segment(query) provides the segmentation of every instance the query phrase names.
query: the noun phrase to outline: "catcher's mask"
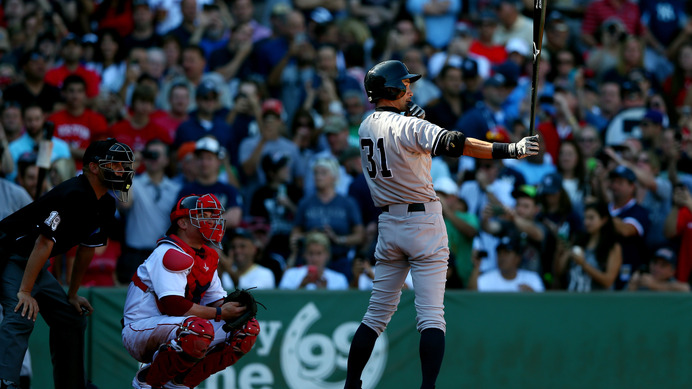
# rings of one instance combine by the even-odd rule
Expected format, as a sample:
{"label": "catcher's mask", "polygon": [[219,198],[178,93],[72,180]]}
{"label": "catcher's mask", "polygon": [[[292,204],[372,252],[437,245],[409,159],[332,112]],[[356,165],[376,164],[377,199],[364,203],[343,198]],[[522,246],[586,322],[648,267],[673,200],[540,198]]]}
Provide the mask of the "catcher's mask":
{"label": "catcher's mask", "polygon": [[93,142],[86,150],[83,160],[85,167],[89,165],[90,161],[98,164],[102,181],[107,188],[113,191],[119,200],[125,202],[129,200],[129,191],[131,187],[134,175],[134,154],[132,150],[128,145],[118,142],[113,137],[106,140]]}
{"label": "catcher's mask", "polygon": [[181,198],[172,211],[170,215],[170,221],[174,224],[177,219],[188,216],[190,221],[193,226],[198,228],[203,237],[217,247],[221,248],[221,243],[225,230],[225,221],[223,214],[225,210],[216,196],[212,194],[206,194],[201,196],[197,195],[192,195]]}

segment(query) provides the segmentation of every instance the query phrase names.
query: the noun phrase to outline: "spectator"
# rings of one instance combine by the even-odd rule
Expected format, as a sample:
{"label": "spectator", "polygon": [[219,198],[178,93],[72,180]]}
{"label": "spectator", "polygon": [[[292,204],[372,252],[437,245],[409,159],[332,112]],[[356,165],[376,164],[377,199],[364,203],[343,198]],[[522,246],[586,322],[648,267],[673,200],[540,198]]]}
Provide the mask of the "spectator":
{"label": "spectator", "polygon": [[583,42],[589,46],[597,46],[597,41],[595,35],[598,27],[604,25],[610,21],[616,20],[624,25],[624,32],[635,35],[640,36],[645,32],[646,28],[643,24],[640,15],[640,11],[637,4],[628,1],[614,2],[611,0],[595,0],[587,5],[581,27],[581,37]]}
{"label": "spectator", "polygon": [[664,82],[662,88],[669,107],[678,109],[683,106],[690,105],[688,94],[688,86],[692,81],[692,42],[687,42],[682,44],[674,57],[674,68],[673,72]]}
{"label": "spectator", "polygon": [[266,289],[274,289],[276,286],[275,277],[271,270],[256,263],[259,259],[261,254],[261,248],[255,238],[249,231],[241,229],[237,229],[229,240],[226,255],[220,256],[219,266],[221,267],[220,276],[224,289],[228,290],[232,290],[236,288],[245,289],[251,288]]}
{"label": "spectator", "polygon": [[[606,71],[602,76],[602,80],[616,81],[621,84],[626,81],[635,81],[633,77],[639,72],[641,78],[646,80],[650,84],[658,85],[654,74],[644,68],[644,44],[642,39],[629,35],[620,42],[618,58],[616,65]],[[640,88],[648,95],[649,90],[644,88]]]}
{"label": "spectator", "polygon": [[251,38],[253,43],[269,37],[272,35],[271,29],[260,23],[255,18],[255,8],[251,0],[233,0],[229,2],[230,12],[234,22],[238,25],[248,24],[251,28],[252,34]]}
{"label": "spectator", "polygon": [[448,236],[450,253],[454,256],[449,259],[454,262],[457,273],[465,287],[468,287],[471,274],[473,267],[473,262],[471,257],[473,237],[477,234],[480,227],[479,220],[475,215],[468,212],[468,207],[465,201],[458,196],[459,190],[455,182],[451,178],[443,177],[434,181],[433,186],[442,205],[442,211]]}
{"label": "spectator", "polygon": [[422,16],[425,27],[426,35],[426,43],[430,44],[434,49],[441,49],[447,46],[451,40],[458,14],[461,9],[461,0],[442,1],[432,0],[416,0],[405,2],[408,12],[417,16]]}
{"label": "spectator", "polygon": [[40,182],[40,190],[36,189],[39,187],[39,168],[37,165],[37,155],[33,152],[26,152],[20,156],[16,163],[17,169],[16,183],[26,190],[30,195],[33,200],[39,197],[48,189],[46,181]]}
{"label": "spectator", "polygon": [[[402,60],[407,66],[410,72],[417,74],[421,74],[422,77],[416,83],[412,84],[412,91],[414,92],[413,103],[423,107],[429,104],[429,102],[441,96],[441,92],[437,85],[431,80],[428,77],[428,71],[424,56],[423,50],[418,48],[413,47],[404,51]],[[345,95],[344,93],[342,96],[342,100]]]}
{"label": "spectator", "polygon": [[495,33],[497,30],[498,22],[497,15],[489,10],[481,12],[476,23],[478,27],[478,36],[469,47],[469,53],[484,57],[494,65],[498,65],[504,62],[507,58],[507,53],[503,44],[497,43],[494,40]]}
{"label": "spectator", "polygon": [[60,66],[49,70],[46,74],[44,79],[47,84],[52,85],[56,87],[60,87],[67,76],[73,74],[78,75],[84,79],[86,84],[86,94],[89,99],[95,98],[99,93],[99,86],[101,78],[97,73],[88,69],[79,62],[82,56],[83,49],[81,40],[75,35],[70,32],[62,41],[62,48],[61,52],[64,63]]}
{"label": "spectator", "polygon": [[569,197],[564,187],[564,181],[562,177],[559,173],[552,173],[543,177],[542,181],[538,188],[539,202],[541,213],[539,217],[543,224],[547,226],[551,234],[558,239],[558,244],[565,244],[570,245],[575,241],[576,237],[582,233],[583,225],[580,215],[575,212]]}
{"label": "spectator", "polygon": [[0,178],[0,220],[1,220],[32,202],[32,197],[24,188],[4,178]]}
{"label": "spectator", "polygon": [[540,277],[536,272],[519,268],[521,261],[519,243],[516,238],[504,236],[497,248],[497,254],[498,268],[494,269],[479,275],[479,261],[474,261],[474,268],[471,276],[470,285],[470,289],[482,292],[544,292],[545,288]]}
{"label": "spectator", "polygon": [[265,40],[256,43],[255,47],[252,54],[252,68],[254,72],[263,76],[269,76],[275,68],[287,54],[290,49],[291,42],[299,41],[297,42],[305,41],[306,25],[304,14],[297,10],[293,10],[283,7],[275,7],[272,11],[274,19],[276,23],[273,27],[273,35]]}
{"label": "spectator", "polygon": [[201,7],[202,1],[192,0],[181,0],[179,4],[179,13],[181,16],[180,24],[168,31],[168,33],[176,37],[182,46],[187,46],[196,28],[196,24],[198,23],[198,3]]}
{"label": "spectator", "polygon": [[656,250],[647,270],[637,270],[628,284],[627,290],[632,291],[673,291],[690,292],[690,284],[682,282],[675,279],[677,260],[675,253],[669,248],[663,247]]}
{"label": "spectator", "polygon": [[[349,286],[353,289],[368,291],[373,289],[374,271],[374,256],[371,260],[363,256],[356,256],[353,261],[353,269],[352,271],[354,276],[351,281]],[[402,290],[413,290],[413,282],[410,270],[403,283]]]}
{"label": "spectator", "polygon": [[618,114],[623,107],[623,103],[621,90],[621,86],[614,82],[604,82],[597,87],[598,99],[598,103],[589,109],[585,116],[586,121],[592,125],[598,130],[599,134],[603,133],[611,120]]}
{"label": "spectator", "polygon": [[[580,147],[574,140],[564,140],[560,145],[557,163],[557,172],[562,178],[562,187],[566,192],[570,201],[572,208],[577,215],[583,216],[583,206],[586,200],[591,193],[587,172],[587,164],[584,158]],[[596,132],[586,134],[582,132],[579,137],[579,142],[586,143],[585,139],[592,139],[589,137],[595,137],[589,142],[595,142]]]}
{"label": "spectator", "polygon": [[172,140],[167,131],[151,121],[150,116],[154,110],[155,93],[154,89],[147,85],[142,85],[135,88],[132,97],[132,115],[129,119],[124,119],[113,125],[109,130],[109,135],[131,146],[136,155],[136,161],[140,160],[139,155],[144,150],[147,143],[153,139],[158,139],[162,140],[167,144],[171,144]]}
{"label": "spectator", "polygon": [[302,192],[301,188],[290,182],[290,159],[286,154],[279,152],[262,156],[261,167],[267,180],[266,184],[258,188],[252,196],[249,212],[249,216],[261,218],[270,224],[270,239],[265,249],[285,258],[289,257],[289,237],[293,226],[298,204],[302,198]]}
{"label": "spectator", "polygon": [[147,49],[154,47],[160,47],[162,43],[162,39],[156,32],[154,28],[154,13],[151,8],[148,0],[133,0],[133,9],[132,13],[133,27],[132,33],[124,36],[123,44],[129,49],[139,47]]}
{"label": "spectator", "polygon": [[332,256],[330,251],[331,249],[330,239],[326,234],[318,232],[311,232],[304,237],[305,247],[304,253],[306,266],[288,268],[283,276],[279,285],[279,289],[301,289],[314,290],[318,289],[337,290],[344,290],[348,289],[349,285],[347,278],[343,273],[332,270],[326,267]]}
{"label": "spectator", "polygon": [[507,126],[505,119],[505,115],[502,109],[502,104],[508,96],[510,84],[502,74],[496,74],[485,81],[482,88],[483,100],[478,102],[476,106],[465,112],[459,119],[454,128],[463,130],[467,137],[475,138],[482,140],[495,139],[499,140],[508,137]]}
{"label": "spectator", "polygon": [[181,188],[180,184],[168,178],[165,174],[165,170],[169,163],[169,146],[160,139],[153,139],[148,142],[142,153],[144,172],[135,176],[129,202],[121,203],[119,208],[125,212],[125,233],[122,252],[117,265],[117,278],[120,284],[127,284],[134,274],[137,268],[151,253],[155,248],[156,241],[164,236],[169,224],[167,217],[178,199],[177,195]]}
{"label": "spectator", "polygon": [[623,104],[623,109],[612,118],[605,129],[605,145],[611,146],[614,145],[620,145],[624,143],[626,139],[632,138],[641,139],[641,131],[638,125],[646,114],[645,99],[644,93],[636,83],[625,81],[621,87],[621,96]]}
{"label": "spectator", "polygon": [[[181,124],[177,129],[175,137],[175,145],[178,146],[185,142],[191,141],[195,141],[205,136],[213,136],[220,144],[228,149],[231,145],[232,137],[230,126],[226,123],[224,115],[218,115],[219,107],[219,87],[213,82],[208,80],[201,83],[197,88],[195,97],[197,109],[190,114],[190,118]],[[179,84],[175,89],[186,88],[184,84]],[[182,102],[178,102],[178,109],[182,108]]]}
{"label": "spectator", "polygon": [[397,0],[386,2],[375,2],[367,0],[349,0],[349,14],[353,17],[366,23],[368,29],[372,32],[372,36],[377,37],[386,34],[392,24],[400,9],[401,1]]}
{"label": "spectator", "polygon": [[[363,226],[358,207],[352,198],[337,194],[335,187],[339,169],[338,163],[332,159],[322,158],[315,161],[314,168],[316,194],[308,195],[299,203],[294,226],[291,234],[292,256],[294,262],[298,252],[297,242],[309,232],[318,231],[325,233],[331,242],[331,253],[332,257],[330,268],[350,277],[351,267],[349,251],[362,243],[363,233]],[[291,259],[288,267],[292,266]]]}
{"label": "spectator", "polygon": [[667,216],[664,229],[665,236],[669,239],[677,239],[680,243],[680,247],[678,253],[679,262],[678,262],[675,275],[678,281],[685,283],[689,283],[692,270],[692,197],[688,188],[683,184],[676,184],[674,189],[673,204],[671,210]]}
{"label": "spectator", "polygon": [[607,204],[599,202],[586,203],[584,218],[585,233],[577,240],[576,244],[557,258],[555,269],[557,284],[570,291],[581,292],[588,292],[596,290],[614,290],[623,259],[621,247],[613,220],[608,209]]}
{"label": "spectator", "polygon": [[[328,148],[315,154],[312,159],[308,163],[308,168],[312,167],[317,159],[326,158],[330,158],[338,161],[349,148],[349,130],[348,123],[343,116],[334,115],[326,118],[322,127],[322,131],[326,140]],[[343,166],[339,166],[339,174],[337,178],[336,189],[337,193],[344,195],[348,192],[348,189],[353,179],[346,171]],[[311,170],[307,170],[304,182],[304,189],[306,196],[315,192],[315,180]]]}
{"label": "spectator", "polygon": [[[248,59],[253,47],[253,43],[252,38],[253,30],[250,23],[240,23],[234,25],[231,29],[231,34],[226,45],[217,48],[209,54],[209,70],[221,74],[226,82],[233,82],[237,79],[243,79],[251,72]],[[246,2],[252,4],[247,0],[238,0],[235,2]]]}
{"label": "spectator", "polygon": [[13,101],[6,101],[2,106],[2,110],[0,114],[0,123],[7,142],[11,142],[17,139],[23,135],[22,106],[19,102]]}
{"label": "spectator", "polygon": [[494,32],[493,40],[495,44],[504,45],[508,43],[511,38],[521,38],[528,47],[533,47],[533,24],[531,19],[521,13],[524,6],[521,0],[494,0],[493,4],[497,13],[497,17],[500,22],[498,30]]}
{"label": "spectator", "polygon": [[133,11],[133,5],[131,1],[123,0],[108,0],[98,4],[92,16],[93,20],[97,21],[99,30],[113,28],[117,30],[120,36],[126,36],[132,32],[133,28],[133,19],[132,15]]}
{"label": "spectator", "polygon": [[[182,67],[185,74],[174,78],[162,85],[158,98],[157,105],[162,109],[167,110],[170,108],[167,99],[168,93],[172,86],[180,83],[184,83],[188,86],[191,95],[196,95],[196,88],[200,86],[202,82],[209,81],[215,84],[219,93],[220,105],[225,108],[230,108],[232,104],[229,90],[223,78],[220,74],[213,72],[204,73],[207,65],[204,52],[200,46],[191,45],[185,47],[182,52]],[[188,110],[191,111],[196,109],[196,101],[192,100]]]}
{"label": "spectator", "polygon": [[231,131],[233,138],[229,151],[232,165],[237,168],[241,168],[240,155],[240,146],[243,141],[250,136],[260,134],[259,125],[262,121],[263,114],[262,101],[265,92],[264,83],[256,78],[249,78],[240,82],[237,93],[234,98],[234,104],[227,116],[226,120],[231,127]]}
{"label": "spectator", "polygon": [[268,99],[262,105],[262,119],[259,134],[245,139],[240,145],[239,152],[239,159],[245,179],[245,189],[249,195],[261,185],[266,184],[266,178],[260,166],[263,155],[271,155],[278,152],[283,153],[289,157],[289,168],[291,175],[291,182],[299,181],[304,174],[303,167],[298,165],[299,155],[296,145],[282,135],[284,131],[284,125],[281,119],[282,109],[280,101],[273,99]]}
{"label": "spectator", "polygon": [[633,273],[637,269],[644,263],[649,251],[644,240],[650,228],[649,212],[637,202],[635,195],[637,180],[635,173],[627,167],[620,165],[609,173],[610,181],[610,193],[612,197],[609,207],[616,233],[622,244],[622,264],[620,273],[615,285],[616,289],[622,289]]}
{"label": "spectator", "polygon": [[24,53],[20,59],[18,66],[22,71],[24,77],[23,81],[8,86],[3,92],[2,96],[4,102],[15,102],[22,106],[27,106],[30,104],[39,104],[45,112],[49,113],[54,111],[56,105],[59,105],[61,100],[60,91],[56,86],[50,85],[44,82],[47,69],[45,58],[38,50],[31,50]]}
{"label": "spectator", "polygon": [[543,133],[539,138],[540,147],[539,153],[518,161],[515,161],[509,165],[521,174],[528,185],[538,185],[545,175],[555,172],[556,168],[546,150]]}
{"label": "spectator", "polygon": [[55,128],[54,136],[67,142],[70,147],[72,157],[75,161],[77,171],[82,169],[81,161],[85,151],[91,141],[106,139],[107,123],[102,115],[87,108],[86,85],[85,81],[78,75],[68,75],[62,83],[62,93],[66,104],[65,109],[56,112],[48,117],[48,121],[54,122]]}
{"label": "spectator", "polygon": [[172,86],[169,91],[168,100],[170,108],[169,110],[163,112],[163,114],[153,118],[154,123],[167,130],[171,139],[177,140],[176,135],[177,130],[181,124],[189,119],[188,110],[190,103],[190,92],[187,85],[181,83]]}
{"label": "spectator", "polygon": [[[38,153],[39,142],[45,138],[44,128],[45,120],[45,116],[41,106],[33,104],[23,107],[23,112],[24,134],[9,144],[9,150],[15,162],[15,165],[20,156],[27,152]],[[68,144],[63,140],[54,137],[51,141],[52,145],[51,162],[64,158],[72,159]],[[8,179],[13,180],[16,176],[15,172],[7,175]]]}
{"label": "spectator", "polygon": [[197,193],[210,193],[218,198],[225,210],[223,216],[226,221],[226,228],[228,229],[237,227],[242,219],[242,198],[236,188],[231,185],[223,183],[219,181],[219,171],[225,152],[217,140],[212,137],[202,137],[196,143],[194,152],[197,164],[197,171],[196,180],[183,186],[177,197],[179,198]]}
{"label": "spectator", "polygon": [[94,60],[86,65],[88,69],[93,71],[101,75],[101,83],[99,89],[118,93],[122,88],[126,73],[126,65],[124,61],[126,47],[117,31],[112,29],[107,29],[99,32],[99,37],[94,56]]}

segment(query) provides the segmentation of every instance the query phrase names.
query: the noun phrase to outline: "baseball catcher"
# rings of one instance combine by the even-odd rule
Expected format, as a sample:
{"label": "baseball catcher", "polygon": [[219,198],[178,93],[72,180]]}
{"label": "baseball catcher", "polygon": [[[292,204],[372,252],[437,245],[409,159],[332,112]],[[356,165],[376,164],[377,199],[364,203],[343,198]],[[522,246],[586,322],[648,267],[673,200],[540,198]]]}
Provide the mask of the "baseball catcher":
{"label": "baseball catcher", "polygon": [[255,318],[257,307],[253,296],[246,290],[238,290],[227,297],[217,273],[218,253],[209,246],[220,244],[225,228],[223,207],[213,194],[182,197],[171,212],[171,225],[165,237],[159,240],[156,249],[137,270],[129,286],[124,313],[123,344],[130,354],[143,365],[136,374],[132,383],[134,388],[194,388],[211,375],[233,364],[252,349],[261,328]]}

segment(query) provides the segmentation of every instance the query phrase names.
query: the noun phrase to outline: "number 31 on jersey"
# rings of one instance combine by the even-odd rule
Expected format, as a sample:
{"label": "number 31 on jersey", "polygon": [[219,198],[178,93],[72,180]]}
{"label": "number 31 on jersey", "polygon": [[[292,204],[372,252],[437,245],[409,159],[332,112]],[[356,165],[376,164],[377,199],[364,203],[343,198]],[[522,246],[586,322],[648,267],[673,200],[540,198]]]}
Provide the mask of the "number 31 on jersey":
{"label": "number 31 on jersey", "polygon": [[370,178],[375,179],[378,174],[378,170],[383,178],[390,178],[393,176],[391,171],[388,167],[383,138],[378,138],[376,144],[377,151],[379,155],[379,165],[375,159],[375,142],[369,138],[361,138],[360,143],[361,149],[363,149],[368,163],[366,169]]}

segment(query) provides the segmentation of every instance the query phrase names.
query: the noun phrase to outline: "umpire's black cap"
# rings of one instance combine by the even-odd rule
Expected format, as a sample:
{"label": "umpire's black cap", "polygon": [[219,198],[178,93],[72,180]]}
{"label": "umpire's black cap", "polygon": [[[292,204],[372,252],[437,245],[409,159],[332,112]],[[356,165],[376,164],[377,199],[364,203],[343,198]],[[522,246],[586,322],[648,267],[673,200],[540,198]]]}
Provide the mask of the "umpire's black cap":
{"label": "umpire's black cap", "polygon": [[114,138],[109,138],[105,140],[95,141],[90,144],[85,151],[82,161],[85,168],[90,162],[94,162],[98,163],[100,159],[105,158],[109,151],[109,149],[118,141]]}

